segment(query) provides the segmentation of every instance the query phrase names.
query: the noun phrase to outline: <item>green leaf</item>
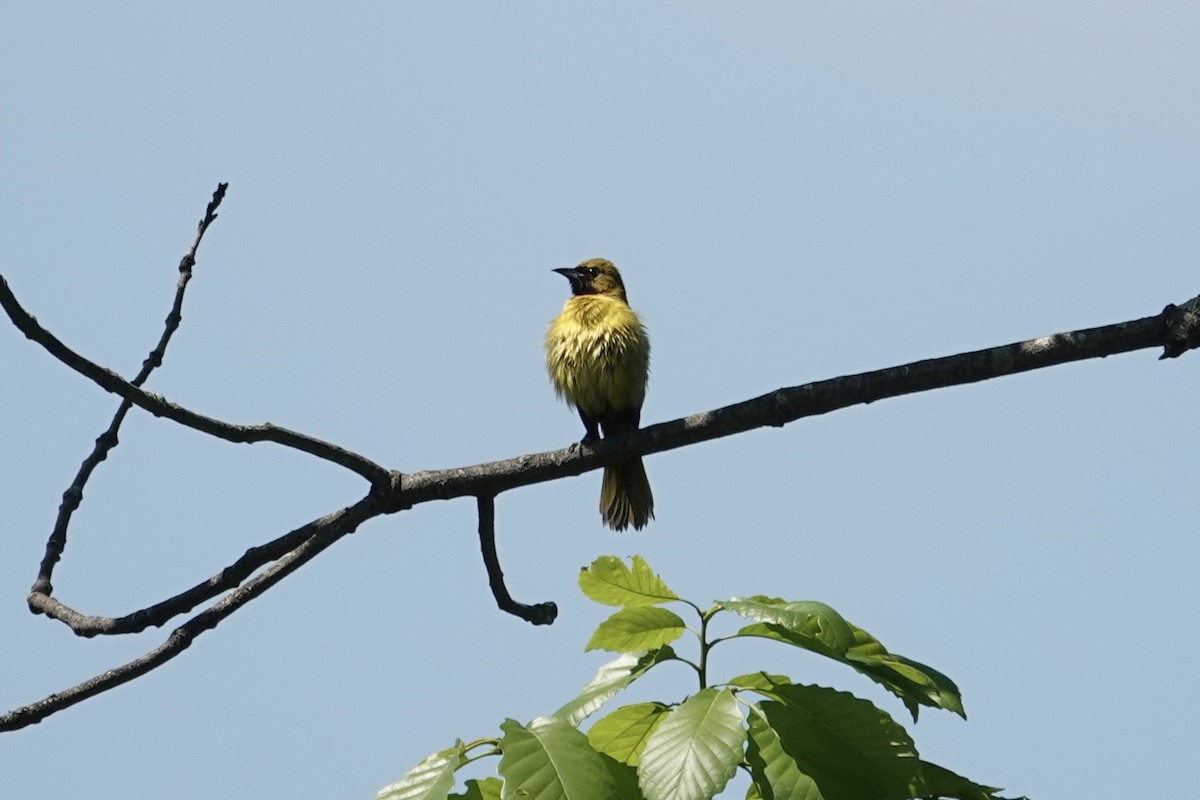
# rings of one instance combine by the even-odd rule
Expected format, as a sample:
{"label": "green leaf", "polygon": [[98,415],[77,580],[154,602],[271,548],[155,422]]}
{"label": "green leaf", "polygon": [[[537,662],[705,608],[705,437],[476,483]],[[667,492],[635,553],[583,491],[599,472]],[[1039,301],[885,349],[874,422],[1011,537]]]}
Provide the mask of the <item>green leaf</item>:
{"label": "green leaf", "polygon": [[636,767],[639,763],[641,753],[647,740],[670,709],[661,703],[650,702],[624,706],[597,720],[587,732],[588,739],[594,749],[622,763]]}
{"label": "green leaf", "polygon": [[765,691],[779,685],[786,685],[792,682],[787,676],[771,674],[762,671],[738,676],[730,679],[727,683],[738,688]]}
{"label": "green leaf", "polygon": [[634,555],[632,559],[632,569],[626,566],[622,560],[614,556],[602,556],[594,561],[591,566],[580,571],[579,584],[585,595],[602,604],[623,607],[653,606],[679,598],[648,566],[640,556]]}
{"label": "green leaf", "polygon": [[638,771],[641,786],[647,800],[709,800],[727,784],[741,760],[745,736],[744,720],[731,689],[706,688],[689,698],[668,714],[649,737],[641,756]]}
{"label": "green leaf", "polygon": [[583,687],[580,695],[556,711],[552,716],[566,721],[572,725],[577,725],[620,691],[658,663],[677,658],[670,646],[663,647],[644,653],[627,653],[602,666],[595,677]]}
{"label": "green leaf", "polygon": [[503,783],[498,778],[491,777],[481,780],[470,779],[466,781],[466,791],[461,794],[450,795],[450,800],[501,800]]}
{"label": "green leaf", "polygon": [[905,798],[925,796],[925,786],[915,746],[906,731],[887,714],[870,703],[845,693],[821,687],[801,685],[778,685],[769,692],[775,699],[758,704],[769,726],[775,731],[784,750],[795,762],[799,770],[811,777],[827,800],[863,800],[867,798]]}
{"label": "green leaf", "polygon": [[811,601],[788,602],[761,596],[747,598],[735,598],[718,604],[721,608],[732,611],[740,615],[771,627],[762,632],[741,630],[740,635],[766,635],[834,657],[844,655],[855,642],[852,626],[834,609],[822,603]]}
{"label": "green leaf", "polygon": [[605,764],[617,788],[612,800],[644,800],[638,781],[637,771],[635,767],[615,761],[607,756],[601,754],[601,758]]}
{"label": "green leaf", "polygon": [[840,653],[830,648],[820,639],[796,632],[776,623],[761,622],[746,626],[739,630],[738,635],[764,637],[806,649],[848,665],[880,684],[903,701],[916,721],[920,704],[945,709],[966,717],[959,690],[950,678],[923,664],[889,652],[871,634],[847,622],[853,638],[853,645]]}
{"label": "green leaf", "polygon": [[455,783],[455,771],[462,763],[464,748],[462,741],[458,741],[455,746],[443,750],[429,756],[403,776],[401,780],[382,789],[377,794],[376,800],[445,800]]}
{"label": "green leaf", "polygon": [[778,734],[769,724],[760,707],[756,704],[751,707],[749,715],[749,739],[747,751],[747,759],[753,780],[764,800],[824,800],[813,779],[802,771],[791,756],[784,750]]}
{"label": "green leaf", "polygon": [[956,800],[1004,800],[995,794],[1001,789],[977,784],[949,770],[929,762],[922,761],[921,765],[930,797],[949,798]]}
{"label": "green leaf", "polygon": [[916,722],[918,716],[919,704],[949,710],[966,719],[959,688],[950,678],[928,666],[896,654],[889,653],[886,648],[867,632],[852,625],[856,641],[843,660],[902,699]]}
{"label": "green leaf", "polygon": [[601,623],[584,650],[601,649],[624,653],[651,650],[676,640],[687,629],[684,620],[670,610],[654,607],[634,607],[620,610]]}
{"label": "green leaf", "polygon": [[513,798],[532,798],[536,800],[610,800],[616,796],[617,786],[601,755],[591,748],[584,735],[573,726],[560,719],[539,718],[526,727],[509,718],[500,726],[504,734],[499,746],[503,753],[498,770],[504,781],[502,797],[506,800]]}
{"label": "green leaf", "polygon": [[771,639],[805,649],[823,656],[840,661],[844,661],[844,653],[840,655],[826,646],[819,638],[793,632],[782,626],[774,623],[755,623],[740,628],[736,635],[743,637],[758,637]]}

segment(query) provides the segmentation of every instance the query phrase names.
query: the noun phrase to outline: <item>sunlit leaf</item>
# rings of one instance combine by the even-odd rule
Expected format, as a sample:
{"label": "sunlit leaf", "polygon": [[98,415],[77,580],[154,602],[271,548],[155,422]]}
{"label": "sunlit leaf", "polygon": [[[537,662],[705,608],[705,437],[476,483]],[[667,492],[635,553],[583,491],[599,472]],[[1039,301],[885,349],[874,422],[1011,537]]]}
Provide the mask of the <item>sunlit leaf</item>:
{"label": "sunlit leaf", "polygon": [[841,654],[830,648],[819,638],[796,632],[776,623],[761,622],[746,626],[739,630],[738,635],[763,637],[806,649],[848,665],[871,678],[903,701],[915,720],[920,705],[945,709],[966,717],[959,690],[950,678],[926,665],[889,652],[872,635],[847,622],[853,638],[853,645]]}
{"label": "sunlit leaf", "polygon": [[679,616],[669,610],[655,607],[634,607],[620,610],[601,623],[584,650],[601,649],[624,653],[651,650],[674,641],[686,630],[686,624]]}
{"label": "sunlit leaf", "polygon": [[800,769],[793,758],[784,750],[777,733],[770,725],[759,707],[752,706],[749,715],[749,738],[747,750],[747,760],[754,783],[764,800],[824,800],[814,781]]}
{"label": "sunlit leaf", "polygon": [[635,555],[632,559],[632,568],[626,566],[622,560],[614,556],[602,556],[580,572],[579,585],[586,596],[602,604],[624,607],[653,606],[678,598],[650,568],[640,556]]}
{"label": "sunlit leaf", "polygon": [[498,770],[504,781],[502,798],[528,798],[532,800],[610,800],[617,796],[617,787],[601,756],[589,745],[586,737],[575,727],[560,719],[540,718],[526,727],[509,718],[500,726],[504,734],[499,746],[503,753]]}
{"label": "sunlit leaf", "polygon": [[928,666],[900,655],[890,653],[874,637],[856,626],[852,626],[855,637],[855,644],[846,655],[845,662],[882,685],[904,701],[915,721],[918,715],[918,705],[924,705],[948,710],[966,718],[960,691],[957,686],[950,678]]}
{"label": "sunlit leaf", "polygon": [[587,733],[588,740],[596,750],[609,756],[619,762],[637,767],[646,741],[670,709],[663,704],[650,702],[625,706],[614,711],[594,723]]}
{"label": "sunlit leaf", "polygon": [[[779,636],[783,640],[837,657],[846,653],[855,642],[852,628],[838,612],[825,604],[813,601],[787,602],[761,596],[747,598],[735,598],[717,604],[722,608],[732,611],[742,616],[770,626],[777,626],[791,636]],[[738,633],[745,635],[765,635],[762,633],[747,633],[744,629]]]}
{"label": "sunlit leaf", "polygon": [[376,800],[445,800],[455,783],[455,770],[461,765],[464,751],[463,743],[459,741],[456,745],[429,756],[402,777],[399,781],[384,788],[378,792]]}
{"label": "sunlit leaf", "polygon": [[726,682],[730,685],[745,689],[762,690],[769,689],[775,686],[790,684],[791,680],[786,676],[768,673],[760,671],[734,677]]}
{"label": "sunlit leaf", "polygon": [[606,702],[656,664],[676,657],[672,647],[665,646],[646,653],[627,653],[602,666],[595,677],[583,687],[580,695],[556,711],[552,716],[562,719],[576,726]]}
{"label": "sunlit leaf", "polygon": [[689,698],[667,715],[650,736],[642,753],[638,773],[643,792],[648,800],[709,800],[725,786],[741,760],[745,739],[744,721],[731,689],[707,688]]}
{"label": "sunlit leaf", "polygon": [[925,796],[925,787],[915,746],[906,731],[887,714],[870,703],[845,693],[821,687],[792,684],[774,687],[769,694],[776,699],[763,701],[759,706],[769,725],[775,732],[784,750],[795,762],[799,770],[811,777],[826,800],[863,800],[867,798],[904,798]]}
{"label": "sunlit leaf", "polygon": [[771,639],[808,650],[839,661],[844,660],[844,653],[840,654],[828,647],[819,638],[805,634],[793,632],[778,624],[758,622],[745,626],[738,630],[737,635],[758,637]]}

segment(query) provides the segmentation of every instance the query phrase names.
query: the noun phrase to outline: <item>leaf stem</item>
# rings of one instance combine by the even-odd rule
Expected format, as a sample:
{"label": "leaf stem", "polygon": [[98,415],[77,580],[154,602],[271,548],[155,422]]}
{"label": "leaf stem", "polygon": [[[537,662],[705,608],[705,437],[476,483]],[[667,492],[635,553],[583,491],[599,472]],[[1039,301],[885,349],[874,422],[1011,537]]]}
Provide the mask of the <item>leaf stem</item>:
{"label": "leaf stem", "polygon": [[484,737],[463,745],[463,751],[466,752],[485,745],[489,745],[498,750],[499,740],[493,737]]}
{"label": "leaf stem", "polygon": [[494,747],[492,749],[469,757],[464,757],[461,763],[457,769],[460,769],[476,761],[489,757],[503,755],[499,748]]}
{"label": "leaf stem", "polygon": [[699,637],[700,654],[697,669],[700,687],[701,690],[707,688],[707,663],[708,653],[711,646],[707,639],[707,629],[709,621],[714,614],[719,610],[716,606],[700,614],[701,620],[701,625]]}

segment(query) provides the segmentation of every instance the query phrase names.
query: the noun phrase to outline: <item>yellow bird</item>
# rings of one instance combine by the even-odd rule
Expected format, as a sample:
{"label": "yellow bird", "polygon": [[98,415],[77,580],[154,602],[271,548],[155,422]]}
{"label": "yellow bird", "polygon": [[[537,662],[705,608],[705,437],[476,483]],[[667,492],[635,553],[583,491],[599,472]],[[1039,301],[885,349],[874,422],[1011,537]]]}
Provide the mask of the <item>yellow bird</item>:
{"label": "yellow bird", "polygon": [[[573,294],[558,317],[551,322],[545,338],[547,369],[556,394],[577,409],[585,428],[584,443],[618,436],[638,429],[648,378],[650,349],[649,340],[641,320],[629,306],[623,281],[615,265],[605,259],[586,259],[576,267],[554,269],[569,280]],[[618,532],[630,526],[641,530],[654,516],[652,491],[640,456],[610,464],[604,471],[599,509],[605,524]]]}

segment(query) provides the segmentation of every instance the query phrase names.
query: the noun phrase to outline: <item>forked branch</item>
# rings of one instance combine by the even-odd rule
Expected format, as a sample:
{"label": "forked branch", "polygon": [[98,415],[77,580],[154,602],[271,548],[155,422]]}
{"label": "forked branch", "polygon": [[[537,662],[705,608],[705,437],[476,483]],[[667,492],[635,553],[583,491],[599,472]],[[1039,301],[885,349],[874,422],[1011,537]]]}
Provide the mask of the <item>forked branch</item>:
{"label": "forked branch", "polygon": [[[626,437],[461,468],[401,474],[336,445],[275,425],[237,425],[202,415],[140,388],[161,363],[171,337],[180,324],[182,303],[199,246],[225,193],[226,184],[220,184],[181,263],[175,298],[162,335],[135,378],[127,381],[69,348],[25,311],[0,275],[0,303],[16,327],[60,361],[122,399],[121,405],[66,492],[29,600],[31,610],[64,622],[81,636],[135,633],[166,622],[220,596],[220,600],[177,627],[163,644],[139,658],[43,700],[0,716],[0,730],[15,730],[154,669],[184,651],[192,641],[372,517],[396,513],[425,502],[472,496],[477,498],[480,544],[493,594],[500,608],[534,624],[550,624],[558,612],[554,603],[526,605],[514,600],[506,588],[495,545],[495,496],[507,490],[591,471],[630,455],[662,452],[766,426],[777,426],[858,404],[1150,347],[1164,347],[1163,358],[1174,357],[1200,344],[1200,297],[1155,316],[780,389],[750,400],[646,428]],[[121,617],[88,616],[67,607],[51,596],[53,568],[61,557],[71,516],[81,502],[87,479],[117,443],[119,427],[132,406],[231,442],[274,442],[343,466],[370,481],[369,493],[354,504],[246,551],[240,558],[208,579],[173,597]]]}

